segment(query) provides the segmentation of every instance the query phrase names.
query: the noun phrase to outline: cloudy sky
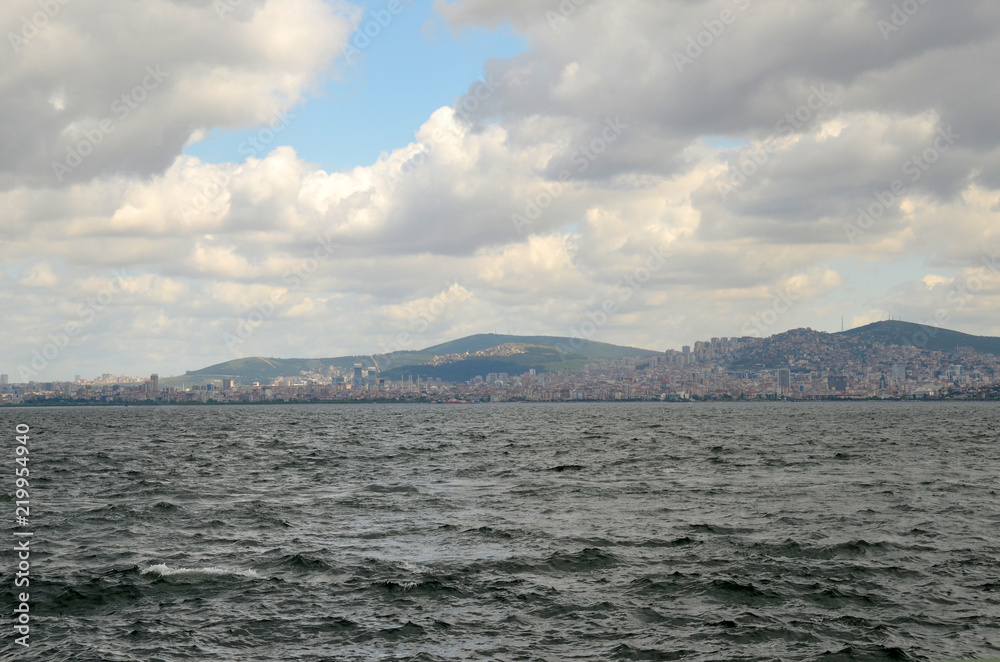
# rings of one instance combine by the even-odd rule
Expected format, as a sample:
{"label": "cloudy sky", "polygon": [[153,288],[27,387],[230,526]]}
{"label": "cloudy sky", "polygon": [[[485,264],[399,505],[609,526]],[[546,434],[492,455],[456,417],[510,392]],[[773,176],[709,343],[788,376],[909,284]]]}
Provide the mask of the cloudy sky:
{"label": "cloudy sky", "polygon": [[0,311],[0,370],[16,381],[91,378],[103,372],[171,375],[240,356],[314,357],[414,349],[477,332],[570,335],[655,349],[674,348],[713,336],[766,335],[804,326],[829,332],[894,316],[984,335],[1000,335],[1000,77],[1000,4],[990,0],[406,0],[359,2],[317,0],[6,0],[0,11]]}

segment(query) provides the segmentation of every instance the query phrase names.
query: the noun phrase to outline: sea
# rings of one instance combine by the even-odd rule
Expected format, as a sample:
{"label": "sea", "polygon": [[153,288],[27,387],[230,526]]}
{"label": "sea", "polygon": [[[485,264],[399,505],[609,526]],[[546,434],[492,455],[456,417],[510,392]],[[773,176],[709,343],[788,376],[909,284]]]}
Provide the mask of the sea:
{"label": "sea", "polygon": [[[408,404],[18,408],[0,409],[0,510],[5,542],[0,560],[0,660],[88,661],[564,661],[670,660],[717,661],[972,660],[1000,657],[1000,402],[763,402],[759,403],[610,403],[438,405]],[[17,643],[22,591],[26,594],[28,639]],[[28,554],[27,587],[17,588],[20,555]],[[28,485],[16,493],[16,469],[29,467]],[[14,520],[18,500],[30,502],[30,517]],[[17,441],[17,425],[30,427],[25,444]],[[27,539],[30,552],[14,550]]]}

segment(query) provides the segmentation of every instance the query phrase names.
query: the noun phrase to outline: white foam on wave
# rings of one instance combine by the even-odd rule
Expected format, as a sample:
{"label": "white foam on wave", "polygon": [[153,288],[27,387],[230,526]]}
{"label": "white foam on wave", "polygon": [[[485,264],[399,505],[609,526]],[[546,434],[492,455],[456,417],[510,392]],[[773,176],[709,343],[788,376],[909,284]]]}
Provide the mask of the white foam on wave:
{"label": "white foam on wave", "polygon": [[236,569],[213,566],[202,568],[171,568],[165,564],[155,564],[142,569],[140,574],[147,574],[151,573],[166,577],[182,575],[197,576],[236,576],[254,579],[258,579],[262,577],[253,569]]}
{"label": "white foam on wave", "polygon": [[406,570],[413,573],[424,573],[425,569],[416,564],[406,560],[399,560],[394,563],[398,566]]}

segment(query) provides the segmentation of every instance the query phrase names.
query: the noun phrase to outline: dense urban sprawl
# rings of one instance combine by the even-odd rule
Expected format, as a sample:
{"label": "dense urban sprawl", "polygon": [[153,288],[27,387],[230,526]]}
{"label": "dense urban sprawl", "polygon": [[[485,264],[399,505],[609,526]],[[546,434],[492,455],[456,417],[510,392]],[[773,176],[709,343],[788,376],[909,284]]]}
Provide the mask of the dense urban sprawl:
{"label": "dense urban sprawl", "polygon": [[[384,378],[374,369],[357,366],[345,375],[336,367],[323,374],[309,372],[277,378],[267,383],[241,383],[229,378],[162,388],[158,375],[145,378],[105,374],[94,380],[11,384],[7,375],[0,376],[0,404],[171,404],[347,401],[492,402],[515,401],[558,401],[747,399],[1000,398],[1000,356],[957,347],[950,351],[928,351],[913,345],[889,345],[800,329],[767,338],[716,338],[657,355],[596,362],[576,372],[540,371],[530,369],[522,374],[490,373],[459,383],[419,377]],[[462,354],[436,357],[432,365],[463,360]],[[516,350],[505,346],[492,354],[507,355]]]}

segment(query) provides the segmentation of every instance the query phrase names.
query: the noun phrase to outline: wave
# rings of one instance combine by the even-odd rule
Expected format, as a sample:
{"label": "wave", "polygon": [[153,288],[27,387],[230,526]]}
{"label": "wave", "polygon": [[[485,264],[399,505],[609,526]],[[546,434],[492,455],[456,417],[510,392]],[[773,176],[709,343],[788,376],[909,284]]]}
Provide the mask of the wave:
{"label": "wave", "polygon": [[435,594],[454,594],[462,596],[468,595],[456,587],[445,583],[435,578],[420,580],[384,579],[373,582],[372,586],[379,589],[390,592],[411,592]]}
{"label": "wave", "polygon": [[670,651],[663,651],[655,649],[646,649],[630,646],[626,644],[621,644],[610,651],[614,659],[629,660],[671,661],[680,659],[693,653],[693,651],[686,650]]}
{"label": "wave", "polygon": [[542,564],[537,567],[541,569],[563,572],[588,572],[606,569],[619,564],[618,558],[614,555],[595,548],[587,548],[575,553],[559,552],[554,553]]}
{"label": "wave", "polygon": [[403,494],[419,494],[419,490],[415,487],[408,485],[391,485],[373,484],[365,487],[364,490],[368,492],[383,494],[394,494],[398,493]]}
{"label": "wave", "polygon": [[730,579],[715,579],[708,583],[708,594],[714,597],[730,600],[734,599],[738,602],[748,599],[758,599],[781,598],[779,594],[769,589],[760,588],[749,582],[742,582]]}
{"label": "wave", "polygon": [[694,539],[688,536],[683,536],[672,540],[654,539],[649,539],[632,543],[623,543],[629,546],[648,548],[679,547],[680,546],[699,545],[703,544],[702,541]]}
{"label": "wave", "polygon": [[797,558],[821,560],[848,559],[870,557],[882,557],[902,552],[919,552],[936,551],[936,548],[924,545],[908,545],[885,541],[871,541],[860,539],[818,546],[804,545],[791,539],[778,543],[752,543],[749,547],[772,557],[779,558]]}
{"label": "wave", "polygon": [[149,574],[154,574],[162,577],[185,576],[197,577],[200,576],[212,577],[227,576],[242,577],[250,579],[258,579],[263,578],[254,569],[238,569],[213,566],[202,568],[172,568],[164,564],[156,564],[141,569],[140,573],[144,575]]}
{"label": "wave", "polygon": [[85,584],[65,587],[52,599],[47,601],[42,609],[57,614],[79,614],[91,609],[136,602],[142,599],[143,593],[141,588],[131,584],[109,585],[105,582],[91,582]]}
{"label": "wave", "polygon": [[336,570],[332,565],[315,555],[307,553],[297,553],[283,556],[278,562],[280,566],[296,570],[317,571],[332,571]]}
{"label": "wave", "polygon": [[492,537],[504,539],[513,539],[514,535],[504,530],[488,526],[482,526],[477,529],[468,529],[462,532],[465,533],[477,533],[487,537]]}

